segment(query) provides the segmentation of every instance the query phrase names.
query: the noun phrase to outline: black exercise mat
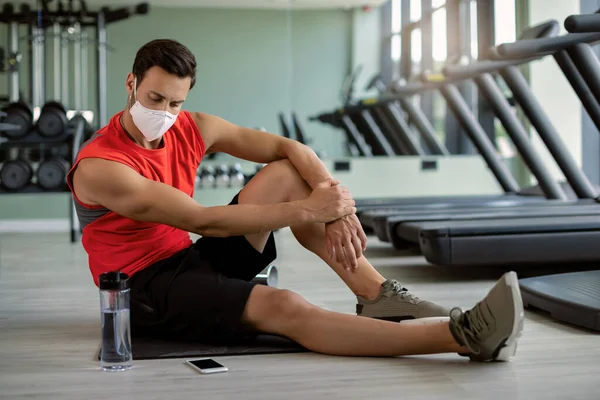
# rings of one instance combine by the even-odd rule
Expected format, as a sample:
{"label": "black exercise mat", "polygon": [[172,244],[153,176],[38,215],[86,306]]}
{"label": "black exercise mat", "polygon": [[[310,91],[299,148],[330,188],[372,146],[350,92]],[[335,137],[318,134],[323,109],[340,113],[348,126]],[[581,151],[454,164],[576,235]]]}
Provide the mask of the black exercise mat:
{"label": "black exercise mat", "polygon": [[[307,349],[293,341],[282,337],[270,335],[258,335],[257,337],[244,339],[238,342],[227,345],[223,345],[205,344],[193,342],[182,342],[159,339],[135,337],[132,338],[132,344],[133,360],[139,360],[179,358],[208,357],[243,355],[276,354],[307,352]],[[100,358],[100,350],[97,357]]]}

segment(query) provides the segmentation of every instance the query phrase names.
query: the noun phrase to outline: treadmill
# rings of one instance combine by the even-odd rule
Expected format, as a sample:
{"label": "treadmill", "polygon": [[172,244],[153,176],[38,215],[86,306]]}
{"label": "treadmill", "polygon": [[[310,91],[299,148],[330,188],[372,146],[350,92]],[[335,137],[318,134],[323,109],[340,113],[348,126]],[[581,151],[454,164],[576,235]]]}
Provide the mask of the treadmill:
{"label": "treadmill", "polygon": [[[423,156],[428,155],[415,136],[412,130],[405,120],[402,110],[394,102],[386,102],[373,105],[378,99],[366,99],[355,102],[351,99],[355,81],[361,69],[360,67],[347,78],[342,88],[342,100],[344,107],[328,114],[323,114],[318,117],[313,118],[345,130],[349,140],[357,150],[358,155],[369,156],[391,156],[404,155]],[[357,134],[362,134],[364,141],[357,137]],[[366,89],[371,89],[372,81]]]}
{"label": "treadmill", "polygon": [[[540,264],[597,262],[600,256],[596,249],[600,239],[600,215],[551,216],[531,218],[521,212],[516,219],[451,222],[430,222],[428,227],[416,226],[402,230],[397,234],[414,235],[424,253],[429,261],[444,265],[453,264],[488,265],[499,264]],[[592,330],[600,331],[600,270],[557,274],[519,279],[524,307],[547,311],[555,319]],[[595,39],[581,35],[567,35],[553,40],[530,41],[500,46],[499,52],[505,56],[538,53],[552,53],[577,93],[591,118],[600,130],[600,63],[587,43],[600,40],[597,35]],[[600,32],[600,15],[570,16],[564,23],[569,32]],[[568,74],[578,67],[580,74]]]}
{"label": "treadmill", "polygon": [[[369,99],[358,100],[355,104],[345,106],[343,110],[338,111],[349,116],[375,152],[374,155],[385,155],[389,156],[404,155],[413,155],[422,156],[427,155],[420,144],[415,138],[411,129],[405,121],[401,111],[391,102],[387,102],[379,103],[375,100]],[[374,140],[368,138],[377,138],[376,146],[373,148],[372,141]]]}
{"label": "treadmill", "polygon": [[349,152],[356,157],[391,156],[395,155],[396,150],[392,148],[390,144],[375,123],[372,114],[366,109],[364,113],[355,111],[351,113],[346,112],[346,107],[351,107],[352,96],[354,85],[361,68],[359,68],[346,78],[343,85],[341,95],[344,108],[338,109],[330,113],[323,113],[315,117],[308,118],[309,120],[331,125],[336,128],[342,129],[346,134]]}
{"label": "treadmill", "polygon": [[[490,72],[497,72],[502,75],[512,91],[517,102],[521,106],[560,167],[579,200],[575,201],[551,202],[534,207],[525,205],[498,210],[479,208],[449,212],[408,213],[404,210],[393,213],[374,213],[372,227],[379,240],[391,242],[398,250],[419,245],[419,237],[414,235],[415,226],[419,221],[430,224],[434,221],[469,220],[498,218],[502,219],[523,216],[531,217],[549,215],[579,215],[589,212],[579,207],[586,204],[596,205],[597,192],[562,144],[556,131],[533,96],[522,76],[515,65],[506,66],[498,69],[498,61],[482,61],[466,66],[445,67],[445,73],[454,77],[469,79],[474,78],[482,94],[489,100],[493,97],[497,97],[497,101],[489,101],[495,112],[506,128],[509,135],[522,154],[524,160],[543,188],[545,180],[552,179],[536,152],[529,143],[529,139],[521,124],[511,111],[507,102],[494,84]],[[569,56],[560,51],[554,53],[554,57],[561,60],[561,67],[590,114],[600,116],[600,107],[597,102],[583,101],[591,96],[577,69],[565,61],[570,61]],[[593,41],[599,37],[600,35],[575,38],[571,36],[567,40],[584,40]],[[516,64],[527,62],[533,55],[527,53],[528,59],[517,59]],[[564,206],[574,206],[578,207],[575,211],[567,210]]]}
{"label": "treadmill", "polygon": [[[524,202],[535,202],[546,201],[543,197],[524,196],[516,194],[521,189],[493,148],[492,144],[475,118],[465,105],[456,107],[459,113],[467,113],[460,119],[465,123],[466,127],[473,136],[488,166],[492,171],[505,193],[498,195],[489,195],[412,197],[394,198],[376,198],[356,199],[358,214],[367,209],[398,207],[404,208],[413,206],[438,208],[454,205],[458,207],[471,207],[473,203],[492,202],[498,205],[512,205]],[[360,148],[367,147],[359,152],[368,156],[374,156],[368,145],[351,118],[346,114],[353,110],[350,106],[342,110],[338,110],[334,113],[322,114],[311,119],[331,124],[337,127],[342,127],[352,139],[352,143],[356,144]],[[402,94],[389,94],[375,102],[368,102],[361,107],[375,108],[417,93],[421,93],[424,90],[435,90],[449,83],[436,83],[427,84],[419,83],[410,84],[403,88]],[[461,101],[464,105],[464,100],[459,95],[457,100],[454,95],[451,101]],[[563,195],[561,199],[567,198]]]}
{"label": "treadmill", "polygon": [[[410,122],[414,124],[427,150],[428,155],[448,156],[451,155],[447,148],[437,136],[435,130],[424,114],[422,110],[416,106],[409,100],[402,98],[396,103],[392,103],[398,112],[394,117],[399,114],[403,114],[402,109]],[[376,88],[382,96],[389,90],[387,86],[383,81],[380,75],[375,75],[367,85],[366,90]],[[405,120],[401,120],[408,128],[410,131],[410,127]]]}
{"label": "treadmill", "polygon": [[[519,279],[524,307],[537,309],[547,312],[555,319],[596,331],[600,331],[600,270],[592,271],[573,272]],[[600,15],[573,15],[565,20],[565,27],[567,31],[575,33],[596,32],[600,31]],[[588,81],[593,81],[595,74],[589,74],[590,68],[594,67],[593,62],[588,63],[584,62],[579,64]],[[578,53],[589,51],[585,48],[572,51],[573,58],[578,58]],[[589,84],[597,88],[598,85]]]}
{"label": "treadmill", "polygon": [[[555,319],[596,331],[600,331],[600,270],[589,271],[565,273],[520,279],[520,285],[524,306],[528,308],[535,308],[547,312]],[[567,18],[564,25],[567,31],[575,33],[598,32],[600,28],[600,15],[575,15]],[[593,66],[593,63],[584,62],[579,64],[583,73]],[[593,83],[593,74],[586,74],[591,87]],[[572,52],[573,58],[578,57],[576,49]],[[585,47],[577,51],[584,52],[588,51]]]}
{"label": "treadmill", "polygon": [[[580,216],[577,212],[582,206],[546,208],[541,208],[537,215],[525,216],[520,213],[515,213],[514,218],[497,218],[465,220],[454,219],[431,221],[420,221],[396,224],[394,231],[397,236],[411,240],[416,240],[427,260],[440,265],[480,265],[497,264],[597,262],[600,258],[596,244],[600,242],[600,204],[596,204],[589,213],[585,212]],[[571,33],[558,38],[531,40],[498,46],[498,55],[510,57],[514,54],[559,53],[573,61],[580,58],[585,61],[586,68],[581,68],[582,74],[577,77],[571,77],[571,83],[578,82],[589,87],[585,92],[587,99],[596,98],[596,106],[600,101],[600,62],[591,50],[590,43],[600,41],[600,33],[582,34]],[[585,89],[577,85],[573,85],[578,94]],[[598,112],[598,108],[586,108],[589,113]],[[571,64],[578,67],[584,63]],[[572,58],[570,54],[578,54]]]}
{"label": "treadmill", "polygon": [[[470,111],[455,87],[448,89],[450,101],[459,103],[453,109],[458,116],[459,122],[467,132],[498,181],[505,193],[498,195],[483,195],[431,197],[374,198],[356,199],[359,217],[366,209],[388,209],[392,207],[399,207],[403,209],[415,207],[436,209],[450,207],[469,208],[476,204],[482,204],[505,206],[526,203],[538,203],[547,201],[543,196],[521,196],[519,186],[496,152],[493,145],[476,119]],[[324,114],[310,118],[344,129],[350,142],[359,149],[358,153],[369,157],[374,155],[366,141],[350,117],[342,109],[328,114]],[[428,90],[436,90],[452,84],[451,82],[412,83],[396,89],[397,93],[384,95],[377,101],[362,105],[368,107],[377,107],[387,103],[399,101],[408,105],[407,97]],[[553,36],[558,33],[559,27],[557,21],[550,21],[528,29],[523,37],[542,37]],[[550,193],[542,187],[543,191],[547,198],[565,201],[568,197],[563,193],[556,191]],[[408,113],[412,116],[419,115],[417,107],[408,107]],[[421,124],[415,125],[426,125],[423,116],[415,120],[421,120]]]}
{"label": "treadmill", "polygon": [[[397,101],[388,101],[380,102],[376,99],[361,99],[355,104],[347,104],[343,109],[339,109],[331,113],[325,113],[309,119],[322,122],[344,130],[349,141],[357,150],[355,156],[389,155],[391,151],[384,151],[388,146],[379,139],[375,139],[375,150],[372,146],[374,139],[385,137],[389,144],[398,155],[428,156],[426,155],[442,156],[451,155],[435,135],[434,129],[426,120],[423,114],[412,104],[408,103],[403,111]],[[388,89],[379,76],[375,76],[367,86],[367,91],[374,87],[382,93]],[[414,120],[421,137],[427,148],[424,148],[407,122],[404,111],[408,112],[408,117]]]}
{"label": "treadmill", "polygon": [[352,156],[357,157],[373,157],[374,155],[370,147],[365,139],[361,134],[357,127],[348,115],[336,111],[332,113],[324,113],[314,117],[309,118],[310,121],[319,121],[322,123],[332,125],[333,127],[342,129],[346,135],[348,143],[348,149]]}
{"label": "treadmill", "polygon": [[[468,196],[421,198],[407,198],[393,206],[385,205],[379,206],[371,204],[362,207],[359,217],[364,227],[377,229],[374,220],[379,219],[384,227],[387,216],[413,209],[434,209],[447,212],[451,209],[463,209],[471,212],[476,207],[488,208],[492,206],[512,206],[527,204],[562,203],[569,200],[569,196],[544,168],[542,160],[528,142],[527,134],[513,114],[509,104],[491,78],[485,81],[487,90],[492,95],[487,98],[497,113],[505,118],[501,119],[523,158],[538,180],[540,188],[545,197],[521,195],[520,188],[500,158],[493,145],[469,109],[453,83],[472,77],[460,77],[441,82],[432,82],[425,84],[427,89],[440,89],[447,101],[449,106],[483,157],[505,191],[506,195],[494,196]],[[559,31],[558,21],[549,21],[528,29],[523,33],[523,39],[553,36]],[[577,197],[583,198],[595,197],[595,191],[582,174],[572,173],[576,186]],[[504,60],[486,64],[487,68],[498,69],[502,67],[517,69],[513,65],[525,62],[524,60]],[[576,170],[576,164],[573,159],[559,154],[562,163],[568,171]],[[409,92],[422,92],[423,88],[419,89],[417,84],[401,89],[405,95]],[[555,132],[556,138],[551,138],[552,143],[556,143],[560,140]],[[525,60],[531,62],[531,56]]]}
{"label": "treadmill", "polygon": [[[343,129],[352,136],[350,141],[363,155],[374,156],[423,155],[423,150],[417,142],[413,139],[408,125],[399,123],[393,119],[399,115],[395,115],[396,111],[391,103],[384,103],[377,107],[365,107],[362,101],[354,102],[352,96],[357,77],[363,68],[359,67],[347,78],[342,90],[342,97],[343,107],[330,114],[329,119],[334,121],[339,120]],[[352,125],[364,140],[358,139]],[[327,115],[321,116],[320,120],[327,119]]]}
{"label": "treadmill", "polygon": [[[391,101],[379,102],[377,98],[360,99],[352,104],[347,103],[343,108],[328,114],[323,114],[315,118],[322,122],[329,123],[348,132],[350,130],[347,125],[351,122],[359,133],[363,136],[364,141],[373,156],[390,156],[405,155],[416,156],[441,155],[445,152],[439,145],[435,146],[429,151],[424,148],[407,122],[403,111],[396,103]],[[425,143],[434,143],[436,139],[425,135]],[[360,143],[361,153],[370,153],[362,149],[363,145]],[[344,122],[344,116],[348,116],[350,121]],[[367,87],[371,88],[373,81]],[[335,120],[342,123],[335,124]],[[353,138],[353,142],[358,141]]]}

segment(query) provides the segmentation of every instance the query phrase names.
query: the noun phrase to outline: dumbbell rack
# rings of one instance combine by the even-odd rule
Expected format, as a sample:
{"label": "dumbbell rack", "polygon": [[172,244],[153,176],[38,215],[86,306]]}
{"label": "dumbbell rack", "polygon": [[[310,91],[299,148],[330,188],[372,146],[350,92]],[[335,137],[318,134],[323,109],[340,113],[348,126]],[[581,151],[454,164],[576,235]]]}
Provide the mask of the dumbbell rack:
{"label": "dumbbell rack", "polygon": [[[78,117],[71,120],[62,134],[50,138],[40,135],[34,127],[25,137],[15,139],[6,137],[0,132],[0,148],[6,146],[24,148],[31,147],[37,145],[47,145],[51,147],[68,144],[69,150],[69,166],[73,163],[76,155],[77,155],[81,146],[85,140],[86,130],[86,122],[83,117]],[[11,194],[34,194],[71,193],[65,181],[61,187],[55,190],[47,190],[31,180],[26,186],[17,190],[10,190],[0,185],[0,194],[6,195]],[[75,211],[73,202],[71,197],[69,197],[70,238],[72,243],[79,241],[80,230]],[[35,176],[34,172],[31,176]]]}

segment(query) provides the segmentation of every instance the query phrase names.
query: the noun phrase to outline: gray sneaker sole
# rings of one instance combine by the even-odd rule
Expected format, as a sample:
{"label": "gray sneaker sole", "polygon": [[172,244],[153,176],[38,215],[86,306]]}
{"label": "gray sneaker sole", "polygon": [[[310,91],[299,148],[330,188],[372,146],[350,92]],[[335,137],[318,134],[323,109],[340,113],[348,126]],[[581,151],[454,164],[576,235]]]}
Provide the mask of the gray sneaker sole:
{"label": "gray sneaker sole", "polygon": [[499,351],[495,360],[502,361],[508,361],[515,355],[517,347],[517,343],[523,329],[524,321],[524,313],[523,302],[521,296],[517,274],[513,271],[506,273],[503,277],[507,286],[511,289],[515,316],[512,332],[506,340],[503,346]]}

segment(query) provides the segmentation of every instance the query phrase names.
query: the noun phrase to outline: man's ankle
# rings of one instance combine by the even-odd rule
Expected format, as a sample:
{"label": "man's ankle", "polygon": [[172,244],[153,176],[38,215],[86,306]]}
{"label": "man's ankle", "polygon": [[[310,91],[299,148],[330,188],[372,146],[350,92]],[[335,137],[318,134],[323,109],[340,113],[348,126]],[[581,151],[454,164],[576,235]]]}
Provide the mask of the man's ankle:
{"label": "man's ankle", "polygon": [[375,300],[380,296],[382,287],[379,283],[375,282],[374,284],[367,286],[364,287],[356,291],[355,290],[355,295],[364,299],[371,301]]}

